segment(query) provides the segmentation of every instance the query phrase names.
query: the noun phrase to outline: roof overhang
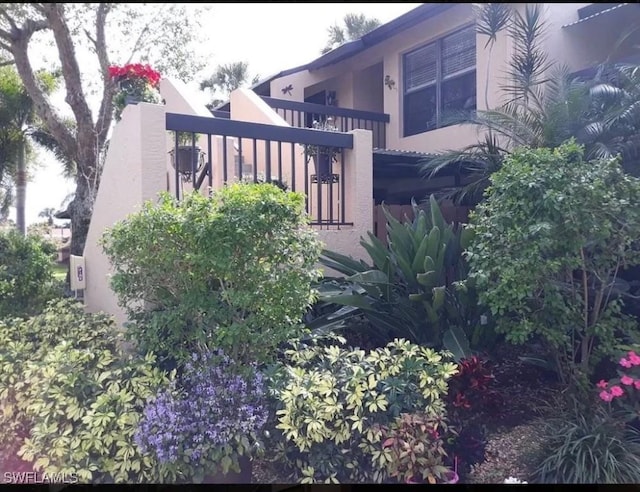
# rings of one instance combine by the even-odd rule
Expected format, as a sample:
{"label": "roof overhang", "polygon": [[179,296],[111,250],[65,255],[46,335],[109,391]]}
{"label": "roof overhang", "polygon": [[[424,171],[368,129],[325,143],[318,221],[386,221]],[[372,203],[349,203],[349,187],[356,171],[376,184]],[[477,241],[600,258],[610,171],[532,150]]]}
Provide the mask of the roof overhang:
{"label": "roof overhang", "polygon": [[309,63],[306,67],[309,71],[316,70],[334,64],[351,57],[400,33],[424,21],[434,17],[451,8],[460,4],[458,3],[428,3],[420,6],[387,23],[382,25],[358,39],[341,45]]}
{"label": "roof overhang", "polygon": [[373,151],[373,164],[374,172],[377,177],[414,177],[419,176],[422,163],[434,157],[433,154],[419,152],[399,150],[375,148]]}
{"label": "roof overhang", "polygon": [[[273,80],[306,70],[313,71],[339,62],[349,58],[400,33],[453,7],[461,4],[458,3],[425,3],[365,34],[362,38],[345,43],[306,64],[291,68],[265,78],[250,87],[255,92],[260,95],[270,95],[270,84]],[[226,102],[213,109],[228,111],[230,102]]]}
{"label": "roof overhang", "polygon": [[54,218],[59,219],[71,219],[71,215],[69,209],[67,208],[68,209],[57,211],[53,216]]}
{"label": "roof overhang", "polygon": [[584,24],[599,18],[601,19],[615,16],[619,16],[621,20],[624,20],[626,12],[631,9],[637,9],[639,4],[631,3],[620,3],[618,4],[611,4],[611,7],[600,11],[571,23],[563,25],[562,28],[569,28],[580,25],[584,25]]}

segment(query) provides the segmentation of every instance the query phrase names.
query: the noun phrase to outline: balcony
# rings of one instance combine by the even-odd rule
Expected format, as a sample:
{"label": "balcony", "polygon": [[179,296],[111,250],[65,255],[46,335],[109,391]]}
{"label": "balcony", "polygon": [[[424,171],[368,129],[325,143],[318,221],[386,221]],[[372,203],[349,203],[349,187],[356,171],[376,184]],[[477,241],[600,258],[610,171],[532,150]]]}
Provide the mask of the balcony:
{"label": "balcony", "polygon": [[[354,148],[354,135],[341,132],[331,132],[234,120],[223,118],[211,118],[171,113],[166,113],[166,130],[190,134],[192,143],[186,146],[179,144],[177,136],[172,154],[177,157],[179,150],[188,150],[195,158],[187,158],[187,166],[174,162],[174,192],[179,200],[184,193],[185,184],[189,189],[200,190],[204,185],[210,189],[216,189],[231,181],[270,182],[287,189],[304,193],[306,202],[306,211],[310,216],[312,225],[329,228],[353,225],[346,205],[353,197],[346,196],[350,177],[348,151]],[[308,148],[333,148],[334,159],[325,164],[326,169],[315,168],[315,159],[321,160],[316,156],[308,155]]]}
{"label": "balcony", "polygon": [[372,131],[374,148],[386,148],[386,128],[390,118],[388,114],[350,109],[311,103],[305,103],[268,97],[261,98],[282,117],[291,127],[306,128],[311,128],[314,121],[320,121],[331,118],[340,132],[348,132],[355,129],[363,129]]}

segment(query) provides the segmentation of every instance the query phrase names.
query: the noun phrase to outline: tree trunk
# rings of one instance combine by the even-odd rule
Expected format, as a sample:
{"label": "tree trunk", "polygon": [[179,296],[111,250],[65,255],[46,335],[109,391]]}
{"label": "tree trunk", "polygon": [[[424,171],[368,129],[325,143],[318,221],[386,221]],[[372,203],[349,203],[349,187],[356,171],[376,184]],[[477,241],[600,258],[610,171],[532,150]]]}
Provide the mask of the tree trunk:
{"label": "tree trunk", "polygon": [[99,177],[101,169],[98,153],[91,152],[97,145],[94,133],[78,131],[78,153],[75,196],[69,207],[71,219],[71,239],[70,252],[74,255],[82,256],[90,224],[93,207],[99,184]]}
{"label": "tree trunk", "polygon": [[23,235],[26,235],[26,223],[25,219],[26,199],[26,171],[24,147],[24,141],[19,144],[18,153],[18,161],[15,184],[16,182],[16,223],[18,231]]}
{"label": "tree trunk", "polygon": [[82,257],[89,228],[93,206],[95,190],[90,187],[87,182],[79,177],[76,182],[75,196],[69,207],[71,222],[71,238],[70,253]]}

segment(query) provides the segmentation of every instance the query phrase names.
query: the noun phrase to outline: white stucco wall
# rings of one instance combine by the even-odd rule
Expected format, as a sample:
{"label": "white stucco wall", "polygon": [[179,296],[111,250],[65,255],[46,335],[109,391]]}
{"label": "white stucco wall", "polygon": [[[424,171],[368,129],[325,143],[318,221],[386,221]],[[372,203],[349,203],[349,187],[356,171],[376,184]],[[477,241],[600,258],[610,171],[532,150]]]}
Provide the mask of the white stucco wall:
{"label": "white stucco wall", "polygon": [[84,252],[86,271],[86,289],[84,294],[85,306],[89,312],[103,312],[113,315],[119,324],[127,320],[124,311],[118,304],[116,297],[110,287],[110,275],[112,271],[108,258],[103,252],[100,242],[105,230],[132,213],[138,211],[146,200],[155,200],[158,192],[166,188],[165,120],[165,106],[143,103],[126,107],[120,120],[114,128],[95,203]]}
{"label": "white stucco wall", "polygon": [[359,259],[367,259],[368,255],[360,243],[360,237],[367,237],[367,231],[373,231],[373,172],[372,133],[367,130],[355,130],[349,133],[353,134],[354,146],[352,150],[345,151],[346,206],[347,222],[353,222],[353,226],[345,226],[338,229],[319,229],[318,234],[326,248]]}
{"label": "white stucco wall", "polygon": [[[165,114],[169,112],[211,117],[210,112],[191,95],[189,89],[180,82],[164,79],[160,82],[160,92],[166,104],[162,105],[143,103],[128,106],[123,110],[122,118],[114,127],[95,203],[84,252],[86,272],[85,307],[90,312],[102,311],[113,315],[118,323],[126,322],[126,317],[109,285],[112,270],[107,258],[103,253],[100,241],[106,229],[140,209],[146,200],[156,201],[161,190],[174,192],[173,179],[173,170],[168,152],[173,146],[173,140],[166,130]],[[201,145],[205,145],[206,140],[201,140]]]}

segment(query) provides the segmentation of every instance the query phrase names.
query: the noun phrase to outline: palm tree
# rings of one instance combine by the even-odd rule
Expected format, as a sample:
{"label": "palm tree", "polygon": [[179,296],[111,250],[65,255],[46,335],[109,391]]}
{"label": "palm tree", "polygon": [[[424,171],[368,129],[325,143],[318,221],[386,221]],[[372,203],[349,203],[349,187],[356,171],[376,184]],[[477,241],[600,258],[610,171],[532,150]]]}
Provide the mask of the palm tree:
{"label": "palm tree", "polygon": [[32,122],[34,118],[33,103],[26,93],[18,75],[12,67],[1,67],[0,72],[0,120],[2,124],[1,134],[3,174],[15,187],[16,220],[17,228],[22,234],[26,233],[25,213],[26,191],[26,179],[27,181],[25,154],[25,128],[27,124]]}
{"label": "palm tree", "polygon": [[54,224],[54,220],[53,220],[55,212],[55,208],[49,207],[44,209],[40,212],[38,216],[44,218],[48,219],[47,220],[48,225],[51,226]]}
{"label": "palm tree", "polygon": [[373,30],[381,25],[380,21],[376,18],[367,18],[365,14],[347,13],[343,19],[343,26],[336,24],[328,28],[329,37],[326,45],[320,53],[324,54],[330,51],[336,47],[346,42],[359,39],[364,35]]}
{"label": "palm tree", "polygon": [[594,83],[590,89],[590,94],[592,98],[594,117],[584,130],[588,138],[594,142],[591,154],[597,158],[606,158],[619,155],[624,169],[630,174],[640,177],[640,66],[625,64],[620,65],[603,65],[594,79]]}
{"label": "palm tree", "polygon": [[422,172],[428,177],[434,177],[445,170],[463,172],[471,183],[461,188],[443,190],[442,194],[452,198],[459,203],[474,205],[480,201],[489,181],[490,175],[501,167],[504,158],[513,148],[521,146],[538,147],[555,147],[572,137],[584,144],[587,158],[610,157],[626,149],[628,163],[631,155],[639,149],[637,138],[640,131],[640,99],[637,69],[600,71],[599,78],[587,80],[572,76],[567,67],[549,62],[547,54],[541,46],[546,28],[540,4],[528,4],[523,14],[514,10],[508,24],[508,34],[515,47],[508,65],[508,83],[501,87],[508,98],[496,109],[451,115],[448,122],[475,125],[483,135],[481,140],[460,150],[449,150],[422,164]]}
{"label": "palm tree", "polygon": [[[200,90],[210,90],[214,93],[220,93],[222,97],[227,98],[232,91],[247,84],[250,79],[248,62],[240,61],[217,66],[212,75],[200,83]],[[223,103],[225,99],[215,98],[207,106],[211,109]],[[255,85],[259,80],[259,76],[255,75],[250,82]]]}
{"label": "palm tree", "polygon": [[[0,155],[2,156],[0,164],[0,182],[5,190],[2,197],[2,204],[0,208],[8,207],[8,199],[12,196],[6,190],[15,186],[16,224],[18,229],[22,234],[26,233],[25,211],[26,205],[27,157],[30,152],[27,136],[37,128],[38,121],[33,102],[27,93],[18,74],[12,66],[0,67]],[[55,86],[55,80],[53,76],[44,72],[38,73],[40,81],[49,93]]]}

